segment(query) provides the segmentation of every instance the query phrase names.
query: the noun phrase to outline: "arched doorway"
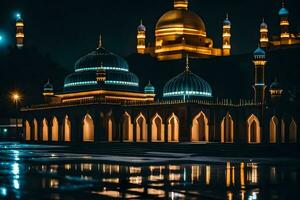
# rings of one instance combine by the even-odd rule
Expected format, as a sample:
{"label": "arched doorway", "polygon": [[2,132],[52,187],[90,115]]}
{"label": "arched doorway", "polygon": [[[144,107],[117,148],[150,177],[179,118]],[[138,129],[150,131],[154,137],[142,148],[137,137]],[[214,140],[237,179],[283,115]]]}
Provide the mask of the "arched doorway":
{"label": "arched doorway", "polygon": [[277,143],[277,136],[278,124],[279,124],[278,120],[276,116],[274,116],[270,119],[269,130],[270,133],[269,137],[270,141],[268,142],[273,143]]}
{"label": "arched doorway", "polygon": [[224,143],[233,143],[234,141],[234,121],[233,121],[231,116],[228,112],[225,117],[223,119],[221,123],[221,142]]}
{"label": "arched doorway", "polygon": [[195,116],[192,122],[192,131],[191,138],[192,142],[201,142],[201,141],[205,142],[209,142],[209,131],[208,120],[206,116],[203,112],[201,112],[196,116]]}
{"label": "arched doorway", "polygon": [[109,118],[107,122],[107,129],[108,141],[111,142],[113,141],[113,122],[111,118]]}
{"label": "arched doorway", "polygon": [[88,114],[84,117],[83,124],[83,141],[86,142],[93,142],[94,140],[94,125],[92,117]]}
{"label": "arched doorway", "polygon": [[146,119],[143,114],[140,114],[136,119],[136,141],[139,142],[147,142],[147,126]]}
{"label": "arched doorway", "polygon": [[59,139],[59,135],[58,137],[59,133],[59,128],[58,121],[56,117],[54,117],[52,121],[52,141],[58,141]]}
{"label": "arched doorway", "polygon": [[36,119],[35,118],[33,122],[34,126],[34,140],[37,141],[38,141],[38,123]]}
{"label": "arched doorway", "polygon": [[131,121],[131,116],[126,112],[123,116],[123,122],[122,126],[123,134],[123,138],[125,142],[132,142],[133,140],[133,125]]}
{"label": "arched doorway", "polygon": [[70,120],[68,116],[67,115],[64,119],[64,141],[66,142],[70,142],[71,140],[71,124]]}
{"label": "arched doorway", "polygon": [[25,137],[27,141],[30,141],[31,139],[31,129],[30,124],[26,119],[25,124]]}
{"label": "arched doorway", "polygon": [[48,123],[46,119],[44,118],[42,122],[42,140],[44,141],[48,141],[49,138],[48,137],[49,133],[48,135],[48,129],[49,131],[48,127]]}
{"label": "arched doorway", "polygon": [[281,121],[281,143],[285,143],[286,139],[285,138],[285,123],[283,119]]}
{"label": "arched doorway", "polygon": [[292,120],[289,127],[289,143],[297,143],[297,125],[294,119],[292,119]]}
{"label": "arched doorway", "polygon": [[261,134],[260,123],[258,119],[255,115],[252,114],[248,119],[247,121],[248,129],[248,143],[251,144],[260,143],[261,141]]}
{"label": "arched doorway", "polygon": [[179,140],[179,120],[177,116],[173,113],[169,119],[168,120],[168,141],[171,142],[178,142]]}
{"label": "arched doorway", "polygon": [[164,134],[164,126],[162,118],[157,114],[152,118],[151,122],[152,126],[151,124],[151,131],[152,135],[151,140],[153,142],[164,142],[165,139]]}

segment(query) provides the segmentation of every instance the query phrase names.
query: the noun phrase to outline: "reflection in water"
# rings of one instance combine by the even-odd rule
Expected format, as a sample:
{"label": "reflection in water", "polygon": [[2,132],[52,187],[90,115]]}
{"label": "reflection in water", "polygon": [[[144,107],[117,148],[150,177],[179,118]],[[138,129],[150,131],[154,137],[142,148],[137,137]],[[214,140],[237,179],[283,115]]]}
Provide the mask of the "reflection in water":
{"label": "reflection in water", "polygon": [[[11,199],[38,199],[42,197],[45,199],[76,199],[111,198],[156,199],[160,198],[167,199],[204,199],[208,198],[213,199],[242,200],[269,199],[294,199],[289,197],[293,197],[300,187],[299,180],[299,171],[300,167],[290,167],[274,165],[263,165],[251,162],[244,162],[238,163],[230,161],[224,163],[214,164],[210,163],[194,164],[172,164],[168,163],[162,164],[141,165],[98,163],[59,163],[51,162],[51,164],[25,164],[20,160],[18,150],[12,153],[12,162],[0,162],[0,199],[10,197],[14,197]],[[27,195],[33,192],[37,195],[33,197]],[[291,188],[295,189],[290,192]]]}

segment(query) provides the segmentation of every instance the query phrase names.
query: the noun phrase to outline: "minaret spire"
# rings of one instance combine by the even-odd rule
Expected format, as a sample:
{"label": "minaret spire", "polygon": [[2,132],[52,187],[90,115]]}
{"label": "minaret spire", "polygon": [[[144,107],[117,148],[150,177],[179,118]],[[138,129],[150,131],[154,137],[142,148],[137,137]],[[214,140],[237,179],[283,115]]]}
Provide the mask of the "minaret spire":
{"label": "minaret spire", "polygon": [[189,60],[189,54],[186,54],[186,71],[190,71]]}
{"label": "minaret spire", "polygon": [[103,47],[102,36],[102,34],[99,35],[99,40],[98,49]]}

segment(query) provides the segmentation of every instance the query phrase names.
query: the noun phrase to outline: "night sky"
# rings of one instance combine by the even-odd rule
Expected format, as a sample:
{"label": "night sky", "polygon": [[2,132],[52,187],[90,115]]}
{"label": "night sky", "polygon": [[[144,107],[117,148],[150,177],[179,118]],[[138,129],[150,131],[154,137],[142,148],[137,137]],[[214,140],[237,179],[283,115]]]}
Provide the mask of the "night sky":
{"label": "night sky", "polygon": [[[71,0],[1,0],[0,5],[0,32],[5,34],[11,44],[14,42],[14,16],[16,11],[21,12],[25,21],[26,30],[25,28],[26,45],[35,46],[44,53],[49,53],[55,61],[59,63],[64,67],[71,69],[75,60],[97,47],[99,34],[102,33],[104,40],[104,46],[110,50],[123,56],[129,55],[135,52],[136,36],[136,29],[139,23],[142,18],[147,28],[147,37],[153,41],[155,24],[162,14],[173,8],[173,0]],[[278,35],[278,22],[279,18],[277,13],[281,6],[281,0],[190,0],[190,9],[200,15],[205,22],[208,36],[214,39],[215,47],[221,47],[222,22],[228,11],[233,25],[232,38],[233,53],[237,54],[250,52],[257,46],[258,40],[258,28],[263,16],[265,18],[271,33]],[[290,12],[290,21],[295,32],[300,32],[300,9],[297,5],[297,0],[287,0],[286,5]]]}

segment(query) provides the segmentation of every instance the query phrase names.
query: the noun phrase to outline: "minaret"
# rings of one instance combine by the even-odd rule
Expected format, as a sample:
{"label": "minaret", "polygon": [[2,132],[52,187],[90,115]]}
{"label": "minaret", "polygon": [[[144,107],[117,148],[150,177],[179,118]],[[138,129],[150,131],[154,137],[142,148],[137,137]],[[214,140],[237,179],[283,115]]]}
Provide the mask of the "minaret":
{"label": "minaret", "polygon": [[146,50],[146,28],[143,24],[141,19],[141,22],[137,29],[137,53],[140,54],[145,54]]}
{"label": "minaret", "polygon": [[260,26],[260,46],[265,49],[267,48],[269,44],[268,29],[268,25],[266,24],[264,18]]}
{"label": "minaret", "polygon": [[279,12],[280,20],[280,25],[281,33],[280,35],[281,41],[285,42],[290,38],[289,27],[290,23],[289,25],[288,15],[289,17],[289,11],[285,8],[285,4],[283,0],[282,5],[282,7]]}
{"label": "minaret", "polygon": [[24,24],[23,19],[22,19],[20,14],[17,14],[16,25],[16,45],[18,49],[22,49],[24,45]]}
{"label": "minaret", "polygon": [[223,23],[223,49],[222,47],[223,51],[223,56],[230,56],[231,54],[231,22],[229,20],[228,13],[226,17],[226,18]]}
{"label": "minaret", "polygon": [[274,104],[278,103],[283,95],[283,90],[279,83],[277,78],[276,77],[274,81],[270,86],[269,91],[271,98],[272,103],[276,103]]}
{"label": "minaret", "polygon": [[174,0],[174,8],[177,9],[181,9],[188,10],[188,0]]}
{"label": "minaret", "polygon": [[254,97],[256,103],[265,103],[265,91],[266,87],[265,80],[265,67],[267,62],[266,59],[266,54],[264,50],[262,48],[258,47],[255,51],[254,53],[254,57],[253,62],[255,66],[255,83],[253,87],[255,92]]}

